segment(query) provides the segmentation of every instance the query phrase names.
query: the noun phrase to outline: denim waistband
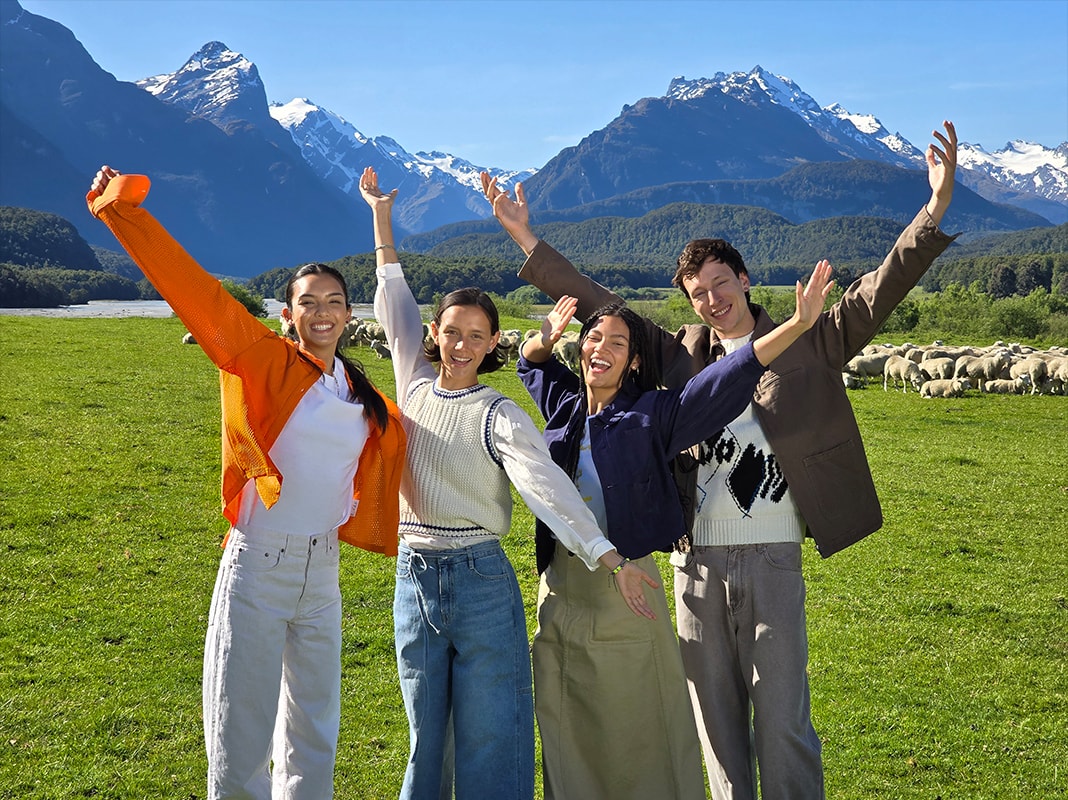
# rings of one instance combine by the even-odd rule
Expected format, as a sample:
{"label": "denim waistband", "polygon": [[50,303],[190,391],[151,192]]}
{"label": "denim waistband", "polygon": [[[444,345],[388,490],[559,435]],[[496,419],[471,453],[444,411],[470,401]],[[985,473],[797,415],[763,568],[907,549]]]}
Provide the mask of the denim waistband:
{"label": "denim waistband", "polygon": [[338,541],[337,528],[326,531],[309,535],[304,533],[285,533],[247,526],[240,527],[232,527],[229,535],[231,539],[235,537],[249,544],[261,544],[283,550],[289,549],[300,550],[313,550],[323,546],[336,545]]}
{"label": "denim waistband", "polygon": [[408,558],[416,554],[425,561],[441,561],[453,559],[464,559],[503,551],[499,540],[492,540],[478,543],[458,548],[443,549],[415,548],[402,541],[398,544],[398,557]]}

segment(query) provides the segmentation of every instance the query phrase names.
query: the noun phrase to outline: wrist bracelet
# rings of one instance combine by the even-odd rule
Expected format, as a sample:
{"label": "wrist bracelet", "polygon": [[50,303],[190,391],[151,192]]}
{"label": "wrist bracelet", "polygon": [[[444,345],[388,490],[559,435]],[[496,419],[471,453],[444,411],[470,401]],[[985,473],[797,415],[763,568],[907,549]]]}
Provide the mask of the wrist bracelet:
{"label": "wrist bracelet", "polygon": [[396,253],[396,250],[393,245],[387,244],[377,246],[374,248],[376,252],[380,250],[388,249],[392,250]]}
{"label": "wrist bracelet", "polygon": [[616,568],[613,569],[610,574],[614,576],[621,571],[630,560],[629,558],[624,557],[619,563]]}

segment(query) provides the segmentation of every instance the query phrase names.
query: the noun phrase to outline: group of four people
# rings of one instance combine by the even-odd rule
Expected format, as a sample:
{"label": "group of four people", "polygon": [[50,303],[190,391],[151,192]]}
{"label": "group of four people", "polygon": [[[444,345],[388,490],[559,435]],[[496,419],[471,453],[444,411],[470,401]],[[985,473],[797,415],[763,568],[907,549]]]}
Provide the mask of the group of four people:
{"label": "group of four people", "polygon": [[[806,286],[797,283],[795,315],[779,326],[748,300],[749,279],[740,254],[720,239],[687,244],[674,280],[703,321],[671,334],[633,313],[614,294],[586,278],[531,231],[521,186],[514,199],[483,174],[483,187],[499,221],[529,257],[519,274],[558,301],[537,334],[523,344],[518,373],[546,421],[544,437],[516,403],[478,380],[502,365],[498,312],[487,295],[474,287],[451,292],[436,306],[428,337],[394,248],[391,214],[396,191],[383,192],[372,168],[361,175],[360,191],[372,210],[378,282],[374,306],[392,351],[396,404],[378,390],[337,348],[351,309],[343,275],[326,265],[305,265],[289,280],[283,314],[297,340],[281,337],[243,310],[142,207],[149,179],[100,168],[86,199],[220,368],[223,421],[223,507],[230,525],[211,605],[204,663],[203,697],[209,798],[330,798],[340,717],[341,598],[338,583],[338,540],[397,557],[394,619],[398,674],[411,731],[402,798],[532,798],[534,791],[534,715],[541,735],[546,798],[705,797],[702,753],[714,798],[756,798],[756,762],[764,798],[823,797],[820,745],[810,719],[800,543],[807,532],[825,558],[879,528],[882,515],[840,372],[951,240],[938,227],[953,192],[956,134],[949,122],[926,154],[932,196],[877,270],[856,281],[830,310],[821,313],[831,286],[829,263],[819,262]],[[532,683],[525,615],[515,573],[499,543],[511,522],[511,485],[535,513],[540,585]],[[575,315],[580,319],[581,376],[556,361],[551,350]],[[653,552],[674,550],[677,639]]]}

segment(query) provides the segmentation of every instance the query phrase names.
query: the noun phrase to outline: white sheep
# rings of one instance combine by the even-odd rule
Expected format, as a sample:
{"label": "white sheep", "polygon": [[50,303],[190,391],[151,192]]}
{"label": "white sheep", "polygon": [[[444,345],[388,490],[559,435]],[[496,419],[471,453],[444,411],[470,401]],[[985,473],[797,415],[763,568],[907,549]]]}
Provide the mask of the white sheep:
{"label": "white sheep", "polygon": [[1021,395],[1025,393],[1030,385],[1030,380],[1027,375],[1023,375],[1013,379],[997,379],[985,381],[981,390],[984,393],[1003,394],[1014,394]]}
{"label": "white sheep", "polygon": [[853,390],[865,388],[866,384],[864,380],[846,372],[842,373],[843,384],[846,389]]}
{"label": "white sheep", "polygon": [[973,357],[965,356],[957,360],[954,372],[954,378],[966,378],[970,381],[975,381],[977,387],[981,390],[983,381],[988,380],[1000,379],[1009,377],[1008,373],[1010,357],[1007,351],[1002,350],[982,357]]}
{"label": "white sheep", "polygon": [[579,341],[579,331],[568,330],[564,332],[560,340],[553,346],[553,353],[567,366],[576,373],[580,373],[581,347]]}
{"label": "white sheep", "polygon": [[881,353],[877,354],[855,356],[845,366],[845,371],[859,378],[866,379],[882,376],[885,363],[890,357],[890,353]]}
{"label": "white sheep", "polygon": [[885,363],[883,384],[884,392],[888,387],[888,383],[893,383],[896,390],[897,382],[901,382],[903,391],[907,394],[907,387],[911,383],[918,392],[924,381],[920,366],[900,355],[894,355],[889,357]]}
{"label": "white sheep", "polygon": [[1035,394],[1041,390],[1048,378],[1048,365],[1044,359],[1036,355],[1031,355],[1011,365],[1009,371],[1009,377],[1014,379],[1026,374],[1030,378],[1031,394]]}
{"label": "white sheep", "polygon": [[503,354],[506,365],[514,357],[518,354],[519,349],[521,342],[521,332],[517,330],[509,330],[504,332],[502,330],[496,348]]}
{"label": "white sheep", "polygon": [[920,363],[920,369],[927,379],[950,379],[954,377],[954,371],[956,362],[954,358],[947,356],[926,359]]}
{"label": "white sheep", "polygon": [[1051,359],[1047,364],[1047,370],[1048,374],[1047,381],[1042,390],[1045,394],[1064,394],[1068,393],[1068,358],[1058,356]]}
{"label": "white sheep", "polygon": [[928,398],[938,397],[949,398],[959,397],[963,395],[966,390],[970,388],[970,381],[966,378],[957,378],[950,380],[943,379],[927,381],[921,386],[920,393],[921,397]]}

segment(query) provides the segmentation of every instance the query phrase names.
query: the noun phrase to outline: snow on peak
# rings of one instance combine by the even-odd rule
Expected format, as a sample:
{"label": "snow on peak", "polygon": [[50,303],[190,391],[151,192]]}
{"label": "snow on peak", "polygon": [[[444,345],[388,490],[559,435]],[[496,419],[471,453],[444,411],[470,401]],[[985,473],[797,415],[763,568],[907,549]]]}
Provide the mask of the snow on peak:
{"label": "snow on peak", "polygon": [[341,138],[354,140],[362,146],[371,140],[342,117],[318,106],[307,98],[295,98],[284,104],[276,102],[270,104],[268,110],[272,118],[288,131],[298,145],[307,146],[310,137],[321,138],[326,128],[333,132],[331,139]]}
{"label": "snow on peak", "polygon": [[196,114],[213,114],[251,92],[256,99],[253,104],[265,101],[265,92],[256,67],[253,63],[221,42],[211,41],[194,53],[180,69],[171,74],[159,75],[137,81],[137,85],[163,100],[177,104]]}
{"label": "snow on peak", "polygon": [[1068,141],[1055,149],[1046,148],[1042,145],[1021,140],[1015,140],[1008,143],[1000,150],[988,154],[980,145],[961,142],[958,146],[958,165],[986,173],[1005,185],[1027,191],[1061,203],[1068,194]]}
{"label": "snow on peak", "polygon": [[870,135],[886,134],[886,130],[878,119],[872,115],[853,114],[836,102],[824,108],[825,111],[839,119],[849,122],[861,132]]}

